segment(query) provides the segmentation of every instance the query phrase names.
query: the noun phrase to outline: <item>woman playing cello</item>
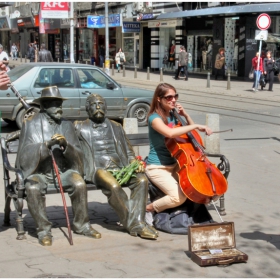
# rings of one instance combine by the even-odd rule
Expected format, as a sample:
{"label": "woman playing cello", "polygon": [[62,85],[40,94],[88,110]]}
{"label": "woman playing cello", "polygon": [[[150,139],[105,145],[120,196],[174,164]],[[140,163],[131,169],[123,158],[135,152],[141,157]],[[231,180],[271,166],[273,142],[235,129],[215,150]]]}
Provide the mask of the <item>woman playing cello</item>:
{"label": "woman playing cello", "polygon": [[[182,204],[186,201],[187,198],[182,191],[178,183],[178,177],[176,171],[178,171],[178,165],[176,160],[170,153],[165,144],[165,138],[175,138],[196,129],[200,131],[204,132],[208,135],[212,135],[212,130],[208,127],[204,125],[196,124],[194,122],[181,105],[175,102],[178,100],[178,95],[175,88],[171,85],[166,83],[162,83],[157,86],[155,91],[148,116],[148,123],[150,146],[150,151],[148,157],[146,169],[146,174],[153,184],[157,186],[160,190],[166,194],[165,196],[147,205],[145,210],[148,212],[161,212],[169,208],[173,208]],[[171,128],[175,125],[177,125],[177,120],[173,113],[172,109],[176,109],[180,115],[184,117],[189,125]]]}

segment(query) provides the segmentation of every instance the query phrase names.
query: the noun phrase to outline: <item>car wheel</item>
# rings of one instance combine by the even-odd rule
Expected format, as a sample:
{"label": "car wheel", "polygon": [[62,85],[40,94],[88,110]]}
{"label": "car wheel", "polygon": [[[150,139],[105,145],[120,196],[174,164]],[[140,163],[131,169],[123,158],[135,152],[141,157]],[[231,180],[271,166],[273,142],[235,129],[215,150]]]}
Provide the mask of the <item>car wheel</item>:
{"label": "car wheel", "polygon": [[25,109],[21,109],[18,113],[16,117],[16,123],[19,129],[23,128],[22,127],[22,125],[23,121],[32,115],[33,115],[39,112],[41,108],[33,106],[35,107],[32,108],[34,108],[30,113],[29,111],[26,115],[26,111]]}
{"label": "car wheel", "polygon": [[128,115],[129,118],[137,118],[138,124],[139,127],[146,126],[147,124],[147,116],[150,109],[150,107],[148,104],[142,103],[136,103],[138,104],[134,104],[130,109]]}
{"label": "car wheel", "polygon": [[15,125],[17,123],[14,121],[9,119],[3,118],[3,119],[7,124],[11,125]]}

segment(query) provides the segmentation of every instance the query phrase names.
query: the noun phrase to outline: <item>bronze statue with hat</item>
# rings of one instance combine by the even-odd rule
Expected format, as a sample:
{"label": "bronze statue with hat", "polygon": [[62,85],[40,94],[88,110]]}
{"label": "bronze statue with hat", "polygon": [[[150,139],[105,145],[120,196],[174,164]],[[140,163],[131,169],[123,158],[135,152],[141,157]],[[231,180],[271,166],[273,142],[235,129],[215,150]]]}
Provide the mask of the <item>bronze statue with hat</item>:
{"label": "bronze statue with hat", "polygon": [[52,160],[49,150],[51,148],[53,156],[56,160],[63,190],[68,193],[71,200],[73,212],[73,223],[72,228],[75,233],[94,238],[100,238],[101,234],[91,227],[88,214],[87,193],[86,183],[83,178],[84,173],[83,164],[83,155],[73,124],[69,121],[62,118],[62,104],[64,100],[56,86],[43,88],[41,97],[34,101],[40,103],[40,112],[30,117],[24,121],[20,135],[18,152],[16,162],[16,166],[23,171],[27,203],[29,211],[35,221],[39,243],[44,246],[48,246],[52,245],[52,239],[51,230],[52,224],[47,217],[45,205],[45,196],[48,184],[58,185],[58,179],[53,169]]}

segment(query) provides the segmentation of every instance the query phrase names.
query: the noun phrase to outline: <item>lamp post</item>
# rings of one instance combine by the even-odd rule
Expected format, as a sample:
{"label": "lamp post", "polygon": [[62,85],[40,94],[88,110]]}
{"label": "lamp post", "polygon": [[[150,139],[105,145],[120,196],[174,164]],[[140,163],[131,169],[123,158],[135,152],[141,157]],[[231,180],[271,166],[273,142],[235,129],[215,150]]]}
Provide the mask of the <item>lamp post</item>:
{"label": "lamp post", "polygon": [[108,2],[105,2],[105,73],[108,75],[110,75],[110,68],[109,51],[109,29],[108,24],[109,26],[108,15]]}
{"label": "lamp post", "polygon": [[70,63],[75,63],[74,56],[74,3],[72,2],[70,2]]}

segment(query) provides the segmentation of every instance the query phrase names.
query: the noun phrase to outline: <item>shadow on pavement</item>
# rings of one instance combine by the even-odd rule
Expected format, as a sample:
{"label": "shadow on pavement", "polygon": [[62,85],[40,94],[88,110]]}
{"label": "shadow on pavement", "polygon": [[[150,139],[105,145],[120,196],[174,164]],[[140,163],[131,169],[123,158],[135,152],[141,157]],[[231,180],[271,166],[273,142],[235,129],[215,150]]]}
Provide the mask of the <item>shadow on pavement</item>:
{"label": "shadow on pavement", "polygon": [[249,232],[241,233],[240,236],[247,239],[254,240],[261,240],[266,241],[270,243],[274,246],[279,250],[280,250],[280,233],[279,235],[271,234],[267,234],[259,231],[255,231],[253,232]]}

